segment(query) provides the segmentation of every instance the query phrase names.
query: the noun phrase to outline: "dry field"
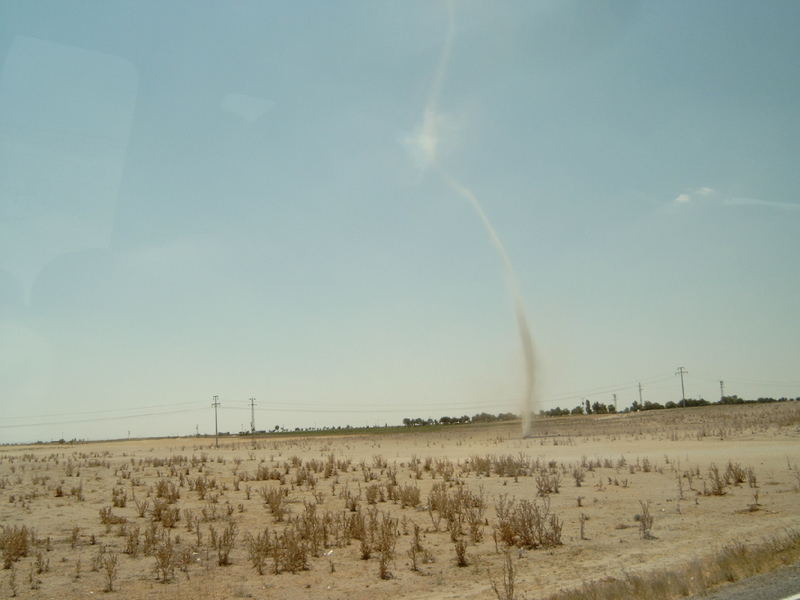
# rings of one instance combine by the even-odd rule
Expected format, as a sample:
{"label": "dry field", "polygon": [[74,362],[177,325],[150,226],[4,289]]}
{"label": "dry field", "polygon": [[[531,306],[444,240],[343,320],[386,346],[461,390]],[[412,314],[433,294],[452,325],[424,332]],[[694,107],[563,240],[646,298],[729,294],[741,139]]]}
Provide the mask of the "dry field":
{"label": "dry field", "polygon": [[[697,591],[712,582],[710,557],[746,555],[745,549],[800,527],[800,405],[793,403],[665,410],[631,415],[547,418],[535,421],[536,439],[519,439],[519,425],[453,426],[379,435],[225,439],[216,450],[212,440],[188,438],[0,448],[0,547],[5,568],[0,571],[0,597],[53,598],[291,598],[544,598],[599,580],[644,581],[670,570],[681,575],[665,585],[675,592]],[[788,551],[769,550],[773,563],[797,559],[797,539]],[[738,577],[736,561],[731,560],[722,578]],[[505,588],[512,569],[514,591]]]}

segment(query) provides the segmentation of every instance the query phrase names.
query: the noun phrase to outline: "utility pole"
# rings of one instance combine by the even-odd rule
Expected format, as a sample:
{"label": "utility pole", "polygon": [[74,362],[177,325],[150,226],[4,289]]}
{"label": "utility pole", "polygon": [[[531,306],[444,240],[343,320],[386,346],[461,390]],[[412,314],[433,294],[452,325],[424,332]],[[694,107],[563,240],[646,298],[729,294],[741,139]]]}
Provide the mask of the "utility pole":
{"label": "utility pole", "polygon": [[685,406],[685,395],[684,380],[683,376],[689,372],[682,366],[677,369],[676,374],[680,375],[681,381],[682,392],[682,396],[681,407]]}
{"label": "utility pole", "polygon": [[199,426],[200,425],[196,424],[196,437],[199,437]]}
{"label": "utility pole", "polygon": [[613,395],[613,401],[615,413],[617,412],[617,395],[615,392]]}
{"label": "utility pole", "polygon": [[219,396],[214,394],[212,405],[214,407],[215,417],[215,447],[219,448],[218,447],[218,425],[217,410],[220,405],[219,400],[218,401]]}
{"label": "utility pole", "polygon": [[254,413],[255,399],[256,398],[252,397],[248,400],[250,400],[251,410],[251,434],[255,434],[255,424]]}
{"label": "utility pole", "polygon": [[638,385],[639,403],[639,404],[641,407],[643,403],[642,396],[642,385],[639,381]]}
{"label": "utility pole", "polygon": [[722,402],[724,399],[724,381],[722,380],[719,381],[720,385],[720,401]]}

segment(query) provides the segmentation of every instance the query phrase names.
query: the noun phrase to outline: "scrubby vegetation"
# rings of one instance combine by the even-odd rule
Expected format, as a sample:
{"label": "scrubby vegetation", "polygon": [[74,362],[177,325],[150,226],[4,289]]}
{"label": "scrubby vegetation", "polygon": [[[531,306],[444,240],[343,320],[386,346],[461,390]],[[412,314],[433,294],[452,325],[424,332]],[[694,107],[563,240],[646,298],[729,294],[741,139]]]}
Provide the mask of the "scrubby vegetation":
{"label": "scrubby vegetation", "polygon": [[[688,411],[618,415],[611,419],[588,416],[538,421],[535,439],[520,440],[517,430],[504,425],[472,428],[424,428],[431,433],[390,434],[342,438],[230,439],[216,448],[199,439],[164,442],[159,446],[141,442],[18,449],[7,447],[0,454],[0,546],[6,573],[4,595],[30,598],[42,594],[76,597],[99,591],[133,596],[146,588],[180,596],[181,582],[196,581],[229,586],[223,596],[252,594],[263,585],[275,586],[282,597],[302,597],[306,586],[323,580],[336,590],[329,597],[349,598],[367,585],[388,585],[402,580],[402,589],[416,594],[431,580],[446,585],[464,584],[500,598],[539,598],[549,586],[580,586],[579,556],[604,561],[595,551],[613,541],[619,548],[612,564],[628,565],[639,556],[663,557],[688,535],[699,543],[724,541],[726,528],[737,524],[736,540],[773,531],[796,517],[800,475],[796,457],[777,452],[769,466],[730,454],[724,461],[691,454],[684,442],[723,446],[739,450],[750,440],[795,439],[800,415],[796,404],[762,405],[704,407]],[[649,575],[625,577],[617,573],[597,586],[642,586]],[[725,556],[749,556],[746,545],[733,547]],[[550,582],[532,588],[533,574]]]}

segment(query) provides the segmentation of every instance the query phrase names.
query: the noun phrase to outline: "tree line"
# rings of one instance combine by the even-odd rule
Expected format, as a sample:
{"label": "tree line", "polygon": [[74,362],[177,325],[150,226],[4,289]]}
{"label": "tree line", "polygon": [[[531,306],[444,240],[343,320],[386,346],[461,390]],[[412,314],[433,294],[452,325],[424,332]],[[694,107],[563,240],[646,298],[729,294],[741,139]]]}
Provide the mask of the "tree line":
{"label": "tree line", "polygon": [[438,419],[428,418],[429,419],[417,418],[404,418],[402,422],[404,426],[411,427],[438,425],[448,425],[478,423],[486,423],[515,420],[519,419],[519,416],[513,413],[500,413],[496,415],[484,412],[471,416],[465,415],[458,417],[443,416]]}
{"label": "tree line", "polygon": [[[704,399],[686,399],[675,402],[670,401],[663,404],[655,402],[645,401],[641,403],[634,401],[631,406],[623,409],[621,413],[635,412],[653,410],[718,405],[750,404],[795,401],[800,401],[800,396],[794,399],[785,397],[776,398],[770,397],[760,397],[756,399],[743,399],[736,395],[724,396],[716,402],[711,402]],[[599,414],[613,414],[618,412],[613,404],[604,404],[600,402],[591,403],[587,399],[571,409],[557,407],[552,409],[539,411],[541,416],[557,416]]]}

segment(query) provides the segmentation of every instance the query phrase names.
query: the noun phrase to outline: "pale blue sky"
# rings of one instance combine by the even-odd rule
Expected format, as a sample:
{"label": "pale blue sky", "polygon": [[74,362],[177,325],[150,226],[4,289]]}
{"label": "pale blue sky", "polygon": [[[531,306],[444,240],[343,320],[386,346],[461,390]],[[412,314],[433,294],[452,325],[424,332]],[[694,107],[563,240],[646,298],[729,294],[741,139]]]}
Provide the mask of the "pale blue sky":
{"label": "pale blue sky", "polygon": [[[258,398],[258,427],[398,423],[403,417],[517,410],[524,383],[517,332],[500,260],[471,208],[439,175],[444,170],[477,194],[516,267],[536,346],[541,407],[574,406],[581,397],[629,405],[642,379],[646,400],[680,400],[677,366],[687,367],[687,395],[717,399],[722,378],[729,393],[800,396],[799,238],[800,228],[800,5],[796,2],[457,2],[453,6],[452,45],[435,105],[435,168],[420,162],[416,146],[449,29],[445,2],[36,2],[0,1],[0,441],[184,433],[213,430],[212,394],[222,397],[221,430],[249,426],[248,397]],[[147,412],[148,418],[96,420]]]}

